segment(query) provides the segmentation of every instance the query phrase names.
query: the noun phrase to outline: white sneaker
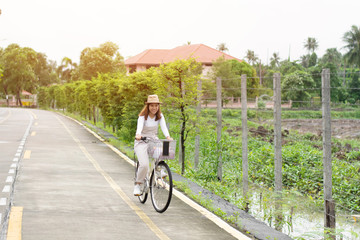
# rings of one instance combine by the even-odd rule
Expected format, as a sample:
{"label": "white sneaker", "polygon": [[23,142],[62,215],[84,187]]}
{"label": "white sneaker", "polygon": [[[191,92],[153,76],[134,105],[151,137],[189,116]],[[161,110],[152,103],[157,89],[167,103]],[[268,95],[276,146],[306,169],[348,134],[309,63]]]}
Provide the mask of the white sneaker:
{"label": "white sneaker", "polygon": [[141,188],[139,184],[135,184],[134,190],[133,194],[135,195],[133,196],[140,196],[141,194]]}

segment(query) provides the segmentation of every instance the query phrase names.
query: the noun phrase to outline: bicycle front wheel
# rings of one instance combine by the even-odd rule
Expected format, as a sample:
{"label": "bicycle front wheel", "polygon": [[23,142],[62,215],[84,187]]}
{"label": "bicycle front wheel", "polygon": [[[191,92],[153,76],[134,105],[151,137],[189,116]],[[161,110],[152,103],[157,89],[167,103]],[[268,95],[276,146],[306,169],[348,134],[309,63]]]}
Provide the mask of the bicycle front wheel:
{"label": "bicycle front wheel", "polygon": [[162,161],[155,168],[152,173],[150,181],[150,190],[152,203],[154,207],[157,212],[162,213],[166,211],[170,203],[172,195],[173,182],[172,181],[172,175],[170,169],[166,163]]}

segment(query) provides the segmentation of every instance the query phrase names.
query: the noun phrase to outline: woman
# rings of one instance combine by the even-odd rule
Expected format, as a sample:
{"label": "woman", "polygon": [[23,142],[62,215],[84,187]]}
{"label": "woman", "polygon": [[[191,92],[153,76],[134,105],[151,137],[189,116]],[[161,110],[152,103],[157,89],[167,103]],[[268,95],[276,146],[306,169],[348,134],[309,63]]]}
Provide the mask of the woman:
{"label": "woman", "polygon": [[157,138],[159,123],[164,136],[169,140],[173,140],[170,136],[166,124],[165,119],[160,109],[160,103],[159,99],[157,95],[149,95],[146,104],[142,110],[139,115],[137,126],[134,149],[137,156],[139,162],[139,166],[135,182],[134,193],[135,196],[141,196],[141,189],[140,184],[143,183],[147,173],[149,169],[149,158],[147,150],[148,149],[148,145],[145,141],[141,141],[141,137]]}

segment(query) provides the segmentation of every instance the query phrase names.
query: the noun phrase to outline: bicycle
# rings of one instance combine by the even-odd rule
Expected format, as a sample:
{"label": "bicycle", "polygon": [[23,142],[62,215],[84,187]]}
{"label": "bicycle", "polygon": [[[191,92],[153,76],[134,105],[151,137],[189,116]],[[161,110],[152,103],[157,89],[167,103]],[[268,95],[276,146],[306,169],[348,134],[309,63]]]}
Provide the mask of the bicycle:
{"label": "bicycle", "polygon": [[[154,208],[157,212],[162,213],[166,211],[170,204],[172,196],[173,183],[172,179],[172,175],[169,167],[164,160],[167,159],[173,159],[175,156],[176,144],[176,140],[166,140],[143,137],[140,139],[148,144],[149,144],[148,149],[149,159],[153,159],[150,162],[150,168],[148,172],[141,190],[142,192],[140,196],[138,196],[139,201],[143,204],[146,202],[148,196],[149,190],[151,196],[152,204]],[[135,158],[136,163],[135,166],[135,179],[136,181],[138,166],[139,168],[139,161]]]}

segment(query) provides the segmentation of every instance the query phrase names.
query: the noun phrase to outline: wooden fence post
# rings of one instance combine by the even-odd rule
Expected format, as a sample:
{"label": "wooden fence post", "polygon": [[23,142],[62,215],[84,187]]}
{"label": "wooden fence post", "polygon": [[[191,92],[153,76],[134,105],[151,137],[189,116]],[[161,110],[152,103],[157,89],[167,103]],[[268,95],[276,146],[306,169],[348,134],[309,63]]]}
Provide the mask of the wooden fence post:
{"label": "wooden fence post", "polygon": [[276,73],[275,72],[273,82],[274,80],[274,133],[275,155],[275,191],[279,193],[282,191],[282,149],[281,126],[281,82],[280,73]]}
{"label": "wooden fence post", "polygon": [[241,106],[242,128],[242,173],[243,195],[247,204],[248,186],[249,181],[248,178],[248,143],[247,145],[248,138],[247,117],[247,76],[248,75],[245,74],[241,75]]}
{"label": "wooden fence post", "polygon": [[276,195],[275,210],[275,229],[279,231],[281,230],[283,226],[282,203],[282,145],[281,122],[281,80],[280,73],[275,73],[273,81],[274,93],[274,110],[273,108],[274,114],[274,147],[275,151],[274,153],[275,157],[274,161],[275,169],[275,191]]}
{"label": "wooden fence post", "polygon": [[222,151],[221,142],[222,122],[222,97],[221,93],[222,87],[221,78],[218,77],[216,80],[216,84],[217,90],[216,89],[217,108],[217,145],[218,159],[218,163],[217,176],[219,181],[222,181]]}
{"label": "wooden fence post", "polygon": [[[333,233],[336,225],[335,212],[335,206],[334,202],[332,198],[332,171],[331,148],[331,119],[330,96],[330,69],[322,69],[322,111],[323,133],[323,167],[324,201],[324,212],[325,217],[324,222],[324,227],[326,228],[330,228],[331,233],[330,233],[329,237],[336,240],[336,236]],[[327,231],[325,228],[325,233]]]}
{"label": "wooden fence post", "polygon": [[[200,139],[200,133],[199,128],[200,127],[196,126],[195,147],[195,151],[194,164],[196,170],[198,167],[199,161],[199,157]],[[199,102],[196,108],[196,115],[198,119],[200,117],[201,107],[201,97],[202,85],[202,81],[203,80],[199,79],[198,84],[197,91],[198,89],[198,95],[197,97]]]}

